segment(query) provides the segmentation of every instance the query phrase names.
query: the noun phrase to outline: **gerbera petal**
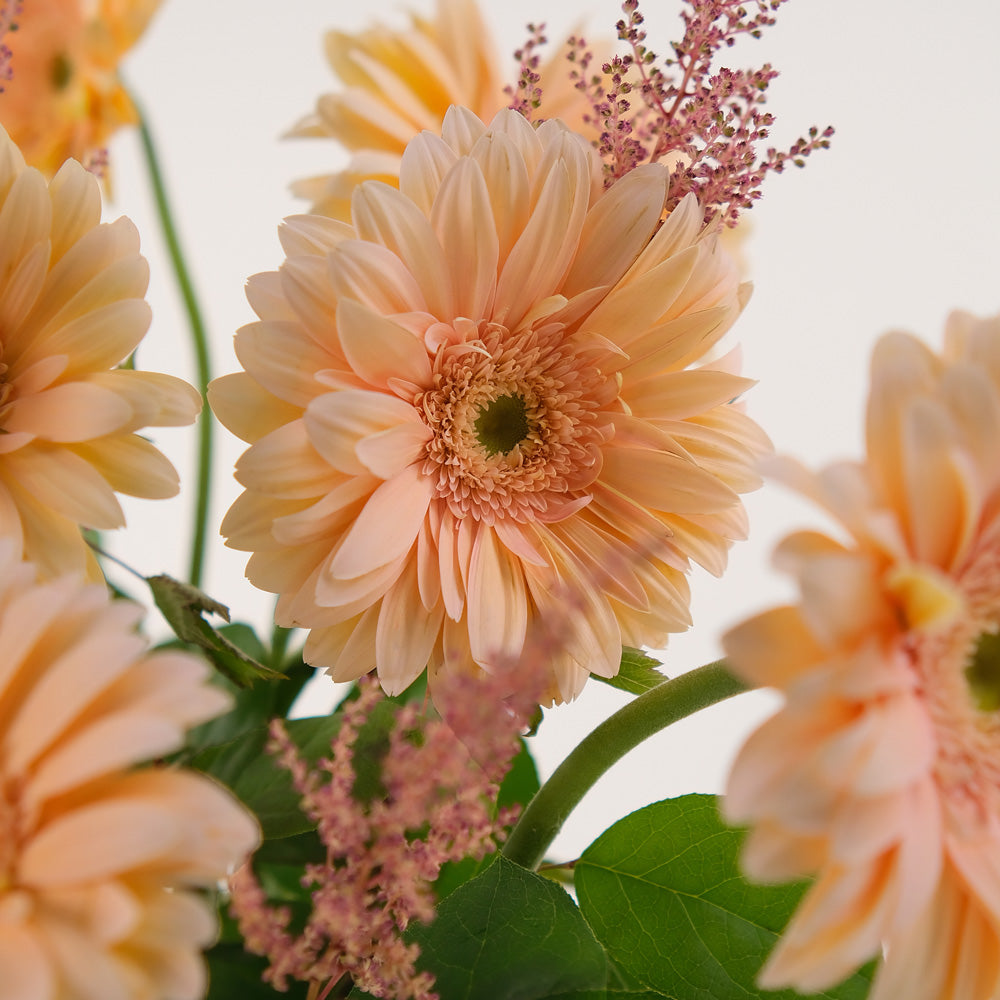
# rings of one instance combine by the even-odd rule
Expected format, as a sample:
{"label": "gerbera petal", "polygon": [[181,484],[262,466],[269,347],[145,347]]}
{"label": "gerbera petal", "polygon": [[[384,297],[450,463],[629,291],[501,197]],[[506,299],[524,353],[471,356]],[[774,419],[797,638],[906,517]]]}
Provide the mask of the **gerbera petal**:
{"label": "gerbera petal", "polygon": [[338,334],[346,356],[352,367],[368,384],[381,389],[388,389],[390,379],[402,379],[422,385],[429,385],[431,378],[431,364],[423,343],[401,327],[360,303],[345,298],[338,306],[337,315]]}
{"label": "gerbera petal", "polygon": [[489,664],[511,660],[519,655],[524,643],[528,618],[526,582],[519,563],[500,542],[492,528],[481,526],[475,538],[469,570],[468,595],[468,618],[472,653],[477,662]]}
{"label": "gerbera petal", "polygon": [[348,580],[389,563],[405,554],[414,543],[434,492],[434,481],[423,473],[419,465],[415,464],[407,468],[394,478],[384,482],[374,491],[349,531],[331,566],[331,572]]}

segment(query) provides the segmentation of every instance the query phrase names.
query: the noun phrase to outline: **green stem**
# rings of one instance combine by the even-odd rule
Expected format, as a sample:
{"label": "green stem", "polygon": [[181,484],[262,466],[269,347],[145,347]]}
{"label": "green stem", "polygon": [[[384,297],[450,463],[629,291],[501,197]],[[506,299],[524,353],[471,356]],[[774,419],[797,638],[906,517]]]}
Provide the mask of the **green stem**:
{"label": "green stem", "polygon": [[200,586],[203,570],[210,495],[210,480],[212,465],[212,417],[207,405],[206,389],[211,379],[210,360],[206,332],[201,313],[176,230],[156,149],[146,118],[140,109],[138,113],[141,142],[162,230],[187,315],[196,361],[198,388],[203,398],[203,408],[199,420],[199,450],[197,480],[197,493],[188,581],[195,586]]}
{"label": "green stem", "polygon": [[665,682],[639,696],[608,718],[583,739],[542,786],[520,817],[502,851],[507,858],[529,869],[535,869],[566,820],[585,794],[609,768],[644,740],[682,718],[748,689],[748,685],[728,672],[724,659],[703,666]]}

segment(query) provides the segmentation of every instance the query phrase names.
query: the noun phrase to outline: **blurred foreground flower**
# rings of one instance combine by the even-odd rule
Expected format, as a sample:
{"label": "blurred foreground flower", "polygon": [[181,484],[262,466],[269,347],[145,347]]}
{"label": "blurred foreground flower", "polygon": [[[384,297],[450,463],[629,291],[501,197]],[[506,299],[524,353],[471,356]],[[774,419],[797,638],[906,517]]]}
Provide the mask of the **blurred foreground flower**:
{"label": "blurred foreground flower", "polygon": [[238,462],[236,476],[246,489],[222,523],[231,546],[254,552],[246,571],[253,584],[280,594],[277,620],[311,629],[304,656],[345,681],[376,667],[386,691],[401,692],[426,668],[464,671],[517,659],[526,641],[541,643],[547,630],[567,638],[549,663],[548,699],[573,699],[590,673],[616,674],[622,643],[658,645],[689,625],[687,571],[692,560],[720,574],[730,541],[745,536],[745,514],[737,494],[759,485],[753,465],[768,441],[732,401],[752,383],[727,371],[728,359],[694,368],[734,322],[748,294],[692,195],[662,222],[669,171],[659,164],[641,166],[605,192],[591,145],[556,120],[534,128],[515,111],[502,111],[488,128],[467,110],[455,108],[446,117],[442,139],[425,131],[406,148],[398,191],[375,181],[362,184],[353,199],[354,228],[317,217],[287,219],[281,238],[289,257],[280,272],[252,277],[247,293],[261,320],[239,331],[235,349],[247,371],[216,380],[209,394],[217,416],[252,446]]}
{"label": "blurred foreground flower", "polygon": [[846,544],[812,531],[793,534],[778,547],[777,560],[798,578],[802,603],[769,611],[730,632],[725,643],[733,667],[756,683],[782,689],[787,704],[747,742],[734,767],[725,806],[730,820],[757,824],[747,840],[744,862],[749,874],[768,881],[819,874],[761,975],[762,986],[818,992],[885,950],[871,1000],[994,1000],[1000,993],[1000,503],[1000,322],[953,314],[940,357],[906,334],[889,334],[875,347],[867,422],[867,463],[834,465],[816,476],[789,462],[782,477],[834,513],[850,534]]}
{"label": "blurred foreground flower", "polygon": [[253,848],[257,838],[256,823],[228,793],[205,777],[176,768],[135,766],[180,748],[186,729],[226,709],[229,698],[205,683],[206,668],[198,659],[176,652],[146,653],[146,641],[133,631],[142,609],[128,602],[110,602],[104,586],[85,586],[72,577],[35,585],[31,564],[18,564],[11,544],[2,543],[0,557],[0,825],[0,996],[18,1000],[132,1000],[195,1000],[205,994],[205,971],[199,953],[216,935],[211,907],[191,889],[211,887]]}
{"label": "blurred foreground flower", "polygon": [[[303,118],[289,134],[293,136],[334,139],[353,154],[346,169],[293,183],[292,192],[313,202],[311,211],[349,221],[352,190],[364,179],[377,179],[397,186],[401,155],[412,137],[424,128],[438,134],[449,105],[466,106],[485,122],[511,101],[493,40],[475,0],[437,0],[434,16],[427,18],[411,13],[408,30],[396,30],[380,24],[357,34],[334,30],[325,35],[326,54],[331,67],[347,89],[319,97],[315,112]],[[545,89],[545,117],[558,117],[579,128],[591,106],[586,96],[577,89],[567,70],[565,45],[537,68],[541,84]]]}
{"label": "blurred foreground flower", "polygon": [[201,409],[198,393],[180,379],[163,374],[114,369],[134,351],[150,325],[150,309],[144,299],[149,267],[139,252],[139,234],[127,218],[102,225],[99,182],[74,161],[68,161],[48,185],[36,170],[26,167],[16,147],[0,129],[0,224],[4,233],[0,272],[0,537],[13,537],[43,577],[85,568],[96,579],[101,573],[81,534],[80,526],[103,530],[121,527],[125,521],[114,491],[149,498],[172,497],[178,490],[177,474],[163,455],[136,432],[148,426],[189,425]]}
{"label": "blurred foreground flower", "polygon": [[51,177],[69,157],[86,162],[100,154],[116,128],[137,121],[137,113],[117,73],[120,59],[139,39],[159,5],[159,0],[21,0],[15,21],[17,28],[4,39],[11,52],[12,79],[0,94],[0,122],[21,149],[28,163]]}
{"label": "blurred foreground flower", "polygon": [[352,760],[360,731],[380,703],[381,694],[375,681],[362,681],[358,698],[347,705],[330,756],[311,771],[277,719],[272,725],[270,750],[291,774],[305,814],[315,823],[327,853],[325,863],[306,866],[302,884],[311,890],[311,913],[299,934],[290,931],[291,910],[271,908],[249,864],[232,878],[232,907],[248,950],[270,959],[264,979],[284,991],[289,977],[309,982],[319,989],[346,976],[371,996],[403,1000],[432,1000],[433,977],[414,968],[419,949],[401,938],[411,920],[429,923],[434,917],[434,884],[445,862],[490,854],[515,816],[512,810],[495,810],[499,785],[519,747],[519,735],[537,698],[527,677],[516,703],[501,706],[502,678],[452,677],[443,682],[442,694],[449,720],[421,720],[417,706],[410,704],[396,710],[381,763],[379,792],[366,801],[360,793]]}

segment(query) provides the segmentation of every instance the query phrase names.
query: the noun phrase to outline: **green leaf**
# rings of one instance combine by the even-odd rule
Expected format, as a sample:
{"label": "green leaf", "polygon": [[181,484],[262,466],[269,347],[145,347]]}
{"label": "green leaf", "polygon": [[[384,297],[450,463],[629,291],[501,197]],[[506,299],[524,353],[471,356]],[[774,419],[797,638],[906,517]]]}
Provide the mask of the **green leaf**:
{"label": "green leaf", "polygon": [[619,671],[615,676],[608,678],[593,675],[596,679],[613,687],[635,695],[639,695],[665,682],[668,678],[659,670],[663,663],[632,647],[623,647]]}
{"label": "green leaf", "polygon": [[214,614],[229,622],[229,611],[227,607],[211,598],[197,588],[164,575],[146,578],[156,605],[180,640],[203,649],[218,669],[238,686],[247,687],[259,678],[276,679],[284,675],[253,658],[205,621],[203,614]]}
{"label": "green leaf", "polygon": [[[299,797],[286,770],[278,765],[265,749],[269,738],[267,726],[262,726],[242,734],[229,743],[202,751],[191,758],[191,764],[225,784],[256,814],[265,839],[291,837],[313,830],[315,826],[299,809]],[[388,743],[388,733],[394,722],[396,706],[388,699],[377,703],[358,733],[354,747],[355,795],[362,803],[384,793],[380,780],[380,763]],[[303,758],[311,764],[331,754],[331,743],[339,730],[343,715],[338,711],[334,715],[284,721],[285,728]]]}
{"label": "green leaf", "polygon": [[[285,716],[305,684],[314,674],[314,668],[304,663],[300,655],[289,660],[283,667],[284,673],[271,680],[260,680],[249,688],[239,687],[218,672],[214,676],[214,682],[231,694],[234,703],[230,711],[190,730],[187,736],[185,755],[180,759],[187,764],[191,755],[210,747],[228,743],[251,730],[265,727],[272,718]],[[258,660],[272,659],[250,626],[240,623],[225,626],[218,632]]]}
{"label": "green leaf", "polygon": [[[575,867],[575,883],[581,910],[613,961],[649,987],[676,1000],[750,1000],[766,996],[772,1000],[792,1000],[800,995],[789,990],[765,993],[755,986],[755,976],[806,889],[803,883],[786,886],[757,886],[742,879],[737,862],[743,832],[725,827],[718,816],[714,796],[690,795],[649,805],[615,824],[587,849]],[[816,996],[829,1000],[862,1000],[870,989],[870,977],[859,972],[840,985]]]}
{"label": "green leaf", "polygon": [[458,888],[439,904],[435,920],[428,926],[416,926],[411,935],[422,951],[417,966],[431,972],[436,978],[435,990],[443,1000],[535,1000],[569,990],[603,988],[607,974],[605,953],[564,889],[500,856],[486,871]]}

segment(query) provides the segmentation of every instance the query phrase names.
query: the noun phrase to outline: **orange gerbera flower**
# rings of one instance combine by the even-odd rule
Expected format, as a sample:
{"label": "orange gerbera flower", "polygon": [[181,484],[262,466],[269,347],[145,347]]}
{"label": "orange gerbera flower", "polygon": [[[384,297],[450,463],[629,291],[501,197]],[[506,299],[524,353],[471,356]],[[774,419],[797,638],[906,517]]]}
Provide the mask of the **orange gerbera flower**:
{"label": "orange gerbera flower", "polygon": [[[320,96],[314,112],[300,120],[290,135],[335,139],[353,154],[347,168],[294,183],[292,192],[313,202],[311,211],[348,221],[352,191],[362,180],[374,179],[397,185],[402,152],[415,134],[425,129],[440,133],[442,120],[450,105],[465,106],[485,121],[511,102],[504,85],[513,82],[504,77],[490,32],[474,0],[437,0],[435,13],[430,19],[413,13],[407,30],[396,30],[381,24],[356,34],[334,30],[326,34],[326,55],[333,72],[345,85],[344,91]],[[543,117],[559,117],[574,127],[582,127],[584,114],[592,111],[586,97],[574,87],[563,50],[558,51],[539,68],[544,96]]]}
{"label": "orange gerbera flower", "polygon": [[86,162],[105,146],[111,134],[120,126],[137,121],[136,111],[117,73],[120,59],[139,39],[161,0],[23,0],[16,30],[5,38],[11,52],[12,79],[0,95],[0,122],[20,148],[27,162],[51,177],[69,157]]}
{"label": "orange gerbera flower", "polygon": [[304,655],[343,681],[376,667],[386,690],[400,692],[428,665],[449,670],[496,667],[552,633],[563,635],[562,651],[551,658],[550,698],[572,699],[591,673],[616,674],[622,643],[657,645],[689,624],[687,572],[691,559],[721,573],[730,541],[744,535],[745,515],[737,494],[758,484],[753,465],[767,439],[732,402],[750,383],[715,363],[696,367],[739,314],[746,293],[693,196],[662,221],[668,171],[662,165],[645,165],[603,191],[595,153],[585,139],[553,119],[535,129],[518,113],[502,110],[488,127],[467,109],[451,109],[441,139],[425,131],[404,152],[399,190],[373,181],[361,185],[353,197],[354,228],[316,216],[289,219],[281,235],[288,257],[280,272],[252,277],[247,294],[262,320],[239,331],[235,349],[247,371],[216,380],[210,398],[218,418],[252,446],[237,463],[237,478],[246,488],[222,524],[230,546],[254,552],[246,572],[255,585],[279,593],[278,619],[312,629]]}
{"label": "orange gerbera flower", "polygon": [[204,776],[179,768],[136,766],[181,748],[184,730],[224,710],[228,697],[205,681],[204,663],[181,652],[146,653],[146,641],[133,629],[142,610],[129,602],[109,601],[106,588],[69,577],[36,585],[32,566],[18,563],[11,543],[0,544],[0,780],[0,995],[21,1000],[147,997],[151,1000],[196,1000],[205,994],[205,971],[199,952],[215,938],[215,917],[198,890],[212,887],[256,845],[256,822],[226,791]]}
{"label": "orange gerbera flower", "polygon": [[831,511],[848,531],[846,543],[812,531],[793,534],[778,549],[778,560],[798,578],[802,602],[765,613],[730,632],[725,645],[734,668],[752,680],[782,689],[787,703],[744,747],[732,771],[725,808],[732,821],[754,823],[743,858],[750,874],[770,881],[815,873],[817,878],[761,975],[762,986],[816,992],[842,979],[859,964],[884,952],[871,1000],[994,1000],[1000,993],[1000,521],[1000,322],[955,313],[949,321],[942,356],[905,334],[889,334],[875,347],[867,423],[868,462],[836,465],[814,477],[790,462],[784,476]]}
{"label": "orange gerbera flower", "polygon": [[38,170],[27,168],[17,148],[0,129],[0,225],[4,231],[0,272],[0,535],[17,539],[26,558],[36,563],[43,577],[83,568],[99,577],[99,570],[78,528],[113,529],[125,524],[115,491],[148,498],[172,497],[178,490],[177,473],[160,452],[136,432],[148,426],[182,425],[192,423],[200,409],[200,395],[182,380],[163,374],[115,369],[139,344],[151,320],[145,296],[149,266],[140,254],[138,233],[128,218],[100,225],[101,203],[98,181],[75,161],[68,161],[48,186]]}

